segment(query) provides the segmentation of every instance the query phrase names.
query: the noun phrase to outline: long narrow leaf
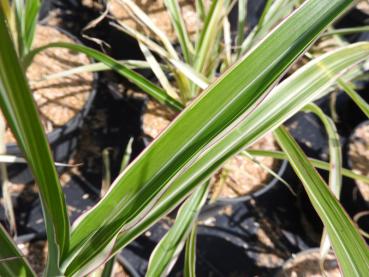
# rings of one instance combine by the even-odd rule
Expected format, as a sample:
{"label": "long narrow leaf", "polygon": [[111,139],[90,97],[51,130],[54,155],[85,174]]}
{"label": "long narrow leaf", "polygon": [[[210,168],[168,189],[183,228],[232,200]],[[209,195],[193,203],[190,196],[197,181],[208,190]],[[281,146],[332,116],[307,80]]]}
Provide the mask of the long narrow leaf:
{"label": "long narrow leaf", "polygon": [[136,17],[142,25],[147,26],[160,40],[172,58],[177,59],[179,59],[178,55],[176,51],[172,45],[169,39],[166,35],[162,30],[158,28],[148,15],[137,5],[136,5],[134,1],[130,0],[116,0],[125,7],[129,9]]}
{"label": "long narrow leaf", "polygon": [[[85,65],[84,65],[72,68],[71,69],[55,73],[45,76],[43,76],[41,80],[35,80],[34,82],[47,80],[51,80],[68,77],[73,75],[78,74],[89,72],[96,72],[112,70],[110,66],[105,65],[104,63],[99,62],[91,64]],[[145,69],[150,68],[149,64],[145,61],[135,60],[121,60],[117,62],[124,64],[123,65],[130,69]],[[165,67],[166,66],[162,65],[161,66],[165,68]]]}
{"label": "long narrow leaf", "polygon": [[209,187],[209,183],[207,182],[196,189],[193,194],[182,206],[179,210],[174,224],[168,232],[157,245],[151,255],[146,275],[147,277],[164,276],[168,275],[169,272],[176,261],[185,244],[185,242],[193,228],[193,226],[196,222],[198,215],[208,195]]}
{"label": "long narrow leaf", "polygon": [[[261,150],[248,149],[247,152],[253,156],[270,157],[275,158],[273,159],[287,160],[287,155],[281,151],[277,151]],[[342,168],[342,175],[346,177],[350,178],[354,180],[359,180],[368,184],[369,186],[369,177],[367,177],[363,175],[357,174],[351,170],[344,168]],[[317,159],[309,158],[309,161],[312,163],[315,168],[320,169],[327,171],[329,171],[331,167],[329,163]]]}
{"label": "long narrow leaf", "polygon": [[182,49],[184,59],[186,63],[191,64],[193,57],[192,57],[194,53],[194,49],[186,29],[186,26],[183,19],[178,2],[179,1],[173,0],[164,0],[164,2],[170,15],[172,24],[173,25],[177,35],[180,44]]}
{"label": "long narrow leaf", "polygon": [[[10,226],[10,232],[13,237],[17,235],[16,226],[16,222],[13,204],[10,189],[10,184],[8,176],[7,166],[3,163],[0,163],[1,184],[2,192],[2,200],[5,212],[6,218]],[[0,117],[0,154],[3,155],[6,153],[6,144],[5,140],[6,126],[4,119]]]}
{"label": "long narrow leaf", "polygon": [[260,28],[258,28],[258,32],[257,37],[262,37],[274,26],[291,12],[297,0],[274,0],[265,14],[262,21]]}
{"label": "long narrow leaf", "polygon": [[275,131],[276,139],[282,148],[287,154],[290,162],[294,170],[301,180],[313,206],[319,215],[325,226],[342,271],[345,276],[369,276],[369,251],[365,242],[357,229],[340,204],[337,199],[332,193],[321,177],[313,167],[306,157],[303,151],[289,133],[284,128],[280,128]]}
{"label": "long narrow leaf", "polygon": [[69,243],[69,222],[63,193],[59,182],[58,177],[44,131],[41,124],[33,98],[24,73],[20,65],[9,31],[7,27],[7,23],[1,10],[0,11],[0,36],[1,40],[0,63],[0,105],[4,115],[28,161],[39,188],[48,238],[49,256],[47,271],[49,275],[59,274],[59,260],[62,255],[66,253]]}
{"label": "long narrow leaf", "polygon": [[261,18],[256,26],[250,34],[244,41],[241,46],[241,54],[245,53],[248,50],[267,34],[274,26],[291,12],[297,0],[268,0],[263,11]]}
{"label": "long narrow leaf", "polygon": [[223,20],[223,30],[224,46],[224,50],[225,58],[224,60],[227,67],[231,64],[232,56],[232,49],[231,51],[232,45],[231,30],[231,26],[229,21],[227,17],[226,16]]}
{"label": "long narrow leaf", "polygon": [[[336,127],[333,120],[326,115],[324,113],[316,104],[311,104],[304,108],[306,110],[314,113],[322,121],[328,136],[329,156],[330,163],[329,178],[329,186],[335,197],[339,200],[342,186],[342,156],[339,137]],[[324,228],[322,237],[320,250],[321,256],[321,268],[324,268],[323,263],[325,259],[329,252],[331,246],[329,238],[327,235],[327,230],[328,229]]]}
{"label": "long narrow leaf", "polygon": [[116,262],[116,257],[114,257],[108,261],[104,266],[104,268],[100,276],[98,277],[113,277],[114,270],[114,266]]}
{"label": "long narrow leaf", "polygon": [[204,21],[204,20],[206,16],[206,10],[204,0],[195,0],[196,10],[200,20]]}
{"label": "long narrow leaf", "polygon": [[335,125],[332,119],[327,116],[317,105],[313,104],[308,104],[304,109],[304,110],[312,112],[319,117],[322,122],[325,129],[327,133],[328,138],[329,154],[330,163],[329,178],[329,186],[336,197],[339,198],[340,193],[342,185],[342,156],[339,136]]}
{"label": "long narrow leaf", "polygon": [[238,19],[237,32],[236,43],[237,53],[237,57],[239,57],[241,53],[241,47],[242,43],[244,40],[246,23],[247,21],[247,10],[248,0],[239,0],[238,3]]}
{"label": "long narrow leaf", "polygon": [[185,252],[184,271],[184,277],[196,277],[196,250],[197,230],[197,225],[194,225],[188,238],[186,242]]}
{"label": "long narrow leaf", "polygon": [[40,0],[26,0],[25,2],[26,4],[24,14],[24,33],[26,52],[25,54],[29,52],[32,46],[34,38],[36,27],[38,20],[39,11],[41,7],[41,3]]}
{"label": "long narrow leaf", "polygon": [[[169,128],[120,175],[104,198],[81,220],[72,233],[71,254],[65,261],[66,274],[73,274],[94,257],[115,238],[120,230],[128,230],[138,223],[173,183],[175,177],[182,182],[188,182],[197,178],[206,179],[203,175],[209,176],[223,162],[226,156],[214,161],[214,156],[207,156],[214,151],[219,155],[234,147],[227,155],[231,155],[245,145],[245,141],[250,143],[259,135],[266,131],[255,127],[266,126],[259,121],[266,114],[271,116],[267,122],[273,119],[277,127],[284,118],[275,107],[275,103],[268,102],[268,109],[252,112],[248,110],[260,102],[264,93],[269,89],[286,69],[306,48],[332,20],[350,4],[349,0],[324,1],[318,0],[310,0],[285,21],[258,46],[216,82],[192,105],[185,110]],[[362,59],[368,49],[362,46],[345,51],[359,51],[354,55],[349,55],[345,62],[340,61],[332,64],[343,66],[341,70]],[[255,115],[251,121],[249,116],[245,128],[252,127],[256,132],[245,137],[241,134],[249,134],[229,127],[242,119],[242,115]],[[213,145],[211,143],[224,131],[232,133],[234,142],[230,143],[223,139]],[[334,77],[324,75],[323,84],[332,84]],[[188,166],[201,156],[198,166]],[[212,151],[204,152],[204,146],[212,146]],[[296,107],[292,104],[288,113]],[[291,100],[294,94],[286,98]],[[194,175],[186,175],[189,171]],[[206,168],[205,172],[198,169]],[[312,23],[311,17],[316,18]]]}
{"label": "long narrow leaf", "polygon": [[337,29],[330,31],[328,31],[322,34],[321,37],[337,35],[348,35],[352,34],[365,32],[369,32],[369,26],[362,26],[358,27],[354,27],[348,28]]}
{"label": "long narrow leaf", "polygon": [[[203,180],[210,177],[219,167],[223,163],[230,157],[277,127],[313,100],[324,93],[344,71],[343,70],[351,67],[352,65],[364,60],[369,54],[369,43],[361,43],[355,45],[349,46],[321,57],[311,62],[296,72],[273,90],[270,96],[261,103],[242,123],[239,127],[231,131],[217,146],[211,149],[194,164],[182,175],[176,180],[152,210],[151,213],[132,228],[121,233],[118,237],[112,253],[115,253],[137,236],[142,233],[161,217],[172,210],[174,205],[180,203],[193,189],[198,184]],[[352,178],[365,178],[366,183],[369,181],[366,177],[354,174],[348,170],[343,170],[344,174]],[[330,166],[317,160],[313,160],[315,165],[328,170]],[[260,151],[250,150],[248,152],[254,155],[259,155],[265,153]],[[273,153],[273,157],[286,158],[282,153]]]}
{"label": "long narrow leaf", "polygon": [[6,231],[0,223],[0,246],[1,244],[0,253],[0,276],[10,276],[25,277],[36,276],[26,259],[19,250],[14,242],[9,236]]}
{"label": "long narrow leaf", "polygon": [[154,56],[150,51],[143,43],[139,42],[139,46],[141,50],[144,55],[146,60],[149,64],[152,70],[162,86],[168,95],[174,99],[179,98],[173,87],[166,76],[158,62]]}
{"label": "long narrow leaf", "polygon": [[345,92],[355,103],[368,118],[369,118],[369,105],[349,84],[342,80],[339,80],[338,84]]}
{"label": "long narrow leaf", "polygon": [[167,50],[157,43],[155,42],[150,38],[146,36],[137,30],[136,31],[133,27],[132,29],[128,24],[122,24],[124,23],[117,24],[113,22],[110,25],[125,33],[139,41],[143,43],[150,49],[161,56],[166,58],[170,58],[171,57],[170,53],[167,52]]}
{"label": "long narrow leaf", "polygon": [[[115,26],[119,29],[134,37],[139,41],[145,43],[148,48],[159,53],[161,55],[170,59],[179,60],[179,57],[171,44],[169,40],[166,36],[154,23],[133,1],[129,0],[118,0],[123,4],[131,10],[135,16],[135,19],[138,19],[138,23],[148,27],[152,32],[158,36],[163,45],[165,49],[164,49],[149,38],[138,31],[133,29],[123,22],[120,22],[120,26],[113,24],[111,24]],[[188,79],[179,72],[174,70],[173,72],[181,92],[181,97],[184,102],[191,100],[190,91],[190,83]]]}
{"label": "long narrow leaf", "polygon": [[262,163],[249,153],[246,151],[244,151],[239,154],[247,158],[254,163],[264,171],[279,181],[283,184],[289,189],[292,194],[296,195],[296,194],[292,188],[292,186],[284,179],[280,176],[279,176],[277,172],[274,171],[270,168]]}
{"label": "long narrow leaf", "polygon": [[183,73],[183,75],[184,75],[196,85],[202,89],[206,89],[209,85],[209,81],[202,75],[196,72],[192,67],[187,64],[180,61],[171,59],[170,61],[175,68],[179,71]]}
{"label": "long narrow leaf", "polygon": [[33,57],[44,50],[50,48],[66,48],[74,51],[81,52],[103,63],[120,74],[125,77],[144,91],[160,102],[169,106],[175,110],[181,110],[184,106],[179,102],[172,98],[163,90],[145,78],[141,75],[130,69],[121,63],[106,55],[91,48],[82,45],[60,42],[58,43],[54,43],[48,44],[39,48],[33,49],[26,58],[25,63],[29,64]]}
{"label": "long narrow leaf", "polygon": [[19,57],[23,57],[25,53],[25,40],[26,42],[24,35],[24,18],[25,4],[23,0],[14,0],[14,2],[12,6],[13,10],[14,24],[15,29],[11,30],[16,32],[12,33],[13,37]]}
{"label": "long narrow leaf", "polygon": [[12,9],[10,1],[6,0],[8,1],[0,1],[0,9],[2,9],[4,15],[7,21],[11,24],[12,18]]}
{"label": "long narrow leaf", "polygon": [[199,73],[204,74],[204,71],[209,63],[209,59],[212,47],[215,45],[215,41],[222,26],[222,22],[221,20],[224,15],[225,7],[225,3],[228,3],[228,0],[221,0],[217,1],[212,1],[210,9],[207,15],[207,17],[197,45],[196,46],[196,57],[194,65],[194,69]]}

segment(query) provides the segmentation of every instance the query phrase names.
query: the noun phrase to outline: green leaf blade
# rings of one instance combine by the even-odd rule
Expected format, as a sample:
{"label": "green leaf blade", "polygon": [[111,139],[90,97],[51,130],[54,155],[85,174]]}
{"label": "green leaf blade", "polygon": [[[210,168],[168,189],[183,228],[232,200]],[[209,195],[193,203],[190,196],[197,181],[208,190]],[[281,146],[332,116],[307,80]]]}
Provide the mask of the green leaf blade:
{"label": "green leaf blade", "polygon": [[184,269],[184,277],[195,277],[196,275],[196,250],[197,230],[197,225],[194,225],[189,237],[186,242],[185,254]]}
{"label": "green leaf blade", "polygon": [[369,251],[367,246],[357,229],[340,204],[323,180],[308,160],[303,152],[291,135],[284,128],[280,128],[275,131],[276,139],[282,148],[287,154],[290,162],[296,173],[302,181],[312,204],[322,220],[326,228],[334,250],[344,275],[347,276],[365,276],[369,275]]}
{"label": "green leaf blade", "polygon": [[184,59],[187,63],[191,63],[193,58],[193,53],[194,51],[193,46],[188,34],[181,12],[178,2],[179,1],[173,0],[165,0],[164,2],[167,8],[170,15],[171,20],[179,40],[183,53]]}
{"label": "green leaf blade", "polygon": [[190,197],[179,210],[175,223],[157,245],[151,255],[146,275],[147,277],[164,276],[168,275],[168,274],[178,257],[185,244],[185,242],[192,230],[194,225],[196,225],[196,221],[199,213],[207,198],[209,190],[209,184],[205,183],[196,189]]}
{"label": "green leaf blade", "polygon": [[[107,196],[85,217],[78,224],[72,234],[72,248],[73,254],[64,262],[68,273],[73,273],[84,263],[98,253],[96,246],[103,247],[116,236],[121,229],[126,230],[133,227],[152,207],[169,187],[175,178],[183,176],[190,165],[204,151],[204,147],[210,144],[231,125],[242,119],[242,115],[260,101],[268,90],[288,67],[307,47],[319,34],[351,1],[345,0],[330,1],[310,0],[282,24],[255,49],[209,88],[194,104],[187,108],[167,130],[116,180]],[[314,23],[309,19],[314,16]]]}
{"label": "green leaf blade", "polygon": [[41,7],[41,3],[40,0],[27,0],[26,3],[25,9],[24,24],[24,31],[25,45],[26,49],[25,54],[29,52],[32,47],[33,42],[35,33],[36,27],[38,20],[39,11]]}
{"label": "green leaf blade", "polygon": [[[119,234],[113,253],[126,245],[137,236],[142,233],[162,216],[167,213],[187,195],[193,190],[193,188],[203,180],[210,177],[212,173],[216,171],[222,163],[230,157],[246,147],[256,140],[277,127],[290,117],[319,96],[324,95],[325,91],[330,88],[333,83],[344,70],[365,59],[369,54],[369,43],[362,43],[343,48],[335,52],[315,60],[309,63],[279,85],[272,91],[270,97],[260,104],[238,127],[233,130],[215,147],[211,149],[189,169],[175,181],[148,215],[138,224],[126,231]],[[312,160],[317,167],[329,170],[329,164],[316,160]],[[355,179],[361,177],[348,170],[343,170],[344,174]],[[285,154],[278,152],[272,153],[275,158],[286,158]],[[255,155],[266,154],[252,150],[248,150],[251,154]],[[328,70],[331,74],[324,74]],[[369,182],[367,177],[363,181]]]}
{"label": "green leaf blade", "polygon": [[40,121],[33,98],[24,73],[20,65],[10,34],[7,23],[1,10],[0,11],[0,37],[2,41],[0,56],[0,105],[4,115],[14,134],[20,147],[24,152],[39,188],[49,243],[49,252],[50,254],[49,265],[52,266],[53,274],[59,274],[58,269],[60,257],[65,254],[69,244],[69,220],[65,203],[64,197],[45,134]]}
{"label": "green leaf blade", "polygon": [[163,90],[145,78],[141,75],[132,70],[122,63],[110,57],[105,54],[88,47],[82,45],[60,42],[55,43],[51,43],[41,47],[33,50],[27,55],[24,64],[25,62],[26,67],[34,57],[36,55],[45,50],[49,48],[64,48],[83,53],[92,58],[97,60],[128,79],[129,80],[151,96],[160,102],[169,106],[174,110],[179,111],[183,109],[183,105],[175,99],[171,97]]}
{"label": "green leaf blade", "polygon": [[36,276],[26,259],[19,250],[14,242],[9,236],[6,231],[0,223],[0,243],[1,247],[0,252],[0,276],[8,276],[31,277]]}

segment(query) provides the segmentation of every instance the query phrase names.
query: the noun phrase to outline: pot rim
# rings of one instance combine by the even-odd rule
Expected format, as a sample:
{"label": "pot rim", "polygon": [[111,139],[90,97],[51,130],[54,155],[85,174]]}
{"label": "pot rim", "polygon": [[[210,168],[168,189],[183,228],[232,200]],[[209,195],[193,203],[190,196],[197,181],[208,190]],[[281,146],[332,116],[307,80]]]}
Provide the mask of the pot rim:
{"label": "pot rim", "polygon": [[[83,118],[87,115],[91,108],[97,92],[98,86],[99,75],[97,72],[93,72],[92,75],[93,77],[91,91],[87,100],[81,110],[74,115],[71,119],[62,126],[54,129],[50,132],[46,134],[47,139],[49,144],[55,143],[63,134],[66,136],[74,131],[80,127]],[[75,43],[83,45],[83,43],[75,36],[66,30],[60,27],[56,26],[51,26],[47,24],[48,23],[43,20],[37,24],[39,25],[53,28],[72,39]],[[6,143],[7,154],[8,153],[17,155],[22,153],[17,143]],[[95,62],[93,59],[87,56],[91,63]]]}
{"label": "pot rim", "polygon": [[[250,201],[252,199],[258,198],[273,188],[279,181],[276,177],[272,176],[272,179],[266,184],[261,186],[261,188],[255,191],[239,197],[229,198],[222,197],[217,199],[216,202],[226,204],[231,204]],[[278,167],[277,175],[281,177],[285,172],[287,168],[288,164],[288,160],[281,160],[279,164],[279,169]]]}
{"label": "pot rim", "polygon": [[[347,163],[348,167],[352,170],[354,170],[353,165],[351,158],[349,154],[349,144],[350,146],[353,142],[354,135],[357,129],[365,125],[368,125],[369,127],[369,119],[368,119],[366,120],[365,120],[356,125],[350,134],[347,141],[346,153],[347,157]],[[356,180],[355,181],[356,183]]]}
{"label": "pot rim", "polygon": [[[284,273],[283,272],[283,269],[290,263],[291,263],[298,257],[310,254],[311,253],[318,252],[318,253],[320,252],[320,248],[318,247],[312,247],[314,248],[310,248],[302,250],[295,254],[291,254],[293,255],[283,263],[277,273],[276,276],[284,276],[280,274]],[[334,256],[335,254],[331,249],[329,253],[332,253]]]}

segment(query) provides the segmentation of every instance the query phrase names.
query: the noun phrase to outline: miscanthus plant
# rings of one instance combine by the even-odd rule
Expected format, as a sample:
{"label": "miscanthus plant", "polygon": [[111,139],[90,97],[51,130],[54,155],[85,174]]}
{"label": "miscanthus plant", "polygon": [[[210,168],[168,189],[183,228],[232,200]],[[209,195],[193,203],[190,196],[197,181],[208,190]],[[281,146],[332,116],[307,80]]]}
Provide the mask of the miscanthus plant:
{"label": "miscanthus plant", "polygon": [[[175,47],[166,35],[138,5],[133,0],[113,0],[118,3],[132,15],[132,20],[136,20],[137,26],[142,26],[146,32],[135,30],[124,20],[111,24],[117,28],[137,39],[140,47],[148,63],[169,98],[174,98],[166,104],[176,110],[179,105],[171,105],[174,100],[179,101],[181,105],[185,106],[204,90],[217,76],[225,71],[238,60],[258,42],[280,21],[291,12],[293,8],[299,4],[298,0],[267,1],[257,25],[245,35],[249,16],[247,14],[247,0],[233,1],[229,0],[211,1],[196,1],[197,19],[193,21],[196,22],[198,27],[196,33],[190,35],[186,28],[186,24],[181,12],[180,4],[173,0],[165,0],[164,2],[181,50],[181,55],[177,52]],[[236,4],[238,6],[237,29],[233,31],[227,16]],[[160,64],[155,58],[160,57]],[[107,6],[109,10],[109,0]]]}
{"label": "miscanthus plant", "polygon": [[[358,43],[346,46],[313,59],[279,84],[278,82],[285,72],[308,48],[334,19],[347,9],[353,1],[349,0],[308,0],[261,40],[256,41],[244,55],[240,54],[237,62],[215,80],[208,80],[210,84],[142,154],[119,175],[103,198],[71,226],[67,215],[65,201],[43,129],[10,31],[10,24],[4,14],[4,9],[0,9],[0,106],[31,168],[40,191],[48,242],[48,258],[44,276],[85,276],[107,261],[166,214],[181,204],[176,223],[156,249],[147,272],[147,276],[161,276],[166,274],[187,239],[186,252],[185,276],[193,276],[195,260],[194,250],[195,232],[194,221],[207,193],[207,180],[228,158],[244,149],[270,131],[274,131],[283,153],[273,153],[288,158],[304,186],[325,227],[343,273],[348,276],[369,276],[369,251],[358,230],[314,167],[329,168],[330,164],[309,160],[283,126],[283,122],[303,108],[320,112],[308,104],[328,91],[346,72],[369,57],[369,43]],[[170,104],[179,104],[178,111],[184,106],[179,100],[169,97],[165,90],[152,83],[125,65],[95,50],[79,45],[64,43],[54,43],[31,51],[23,58],[26,62],[43,50],[50,47],[62,47],[86,53],[129,79],[149,94]],[[33,271],[6,232],[0,228],[0,275],[11,276],[34,276]],[[196,92],[197,82],[189,78],[189,93]],[[367,179],[343,169],[341,173],[351,177]],[[336,170],[331,170],[333,178],[341,174]],[[331,165],[338,160],[331,155]],[[189,76],[176,67],[183,76]]]}
{"label": "miscanthus plant", "polygon": [[2,0],[0,5],[6,18],[8,22],[17,52],[20,59],[23,59],[24,56],[28,54],[32,47],[33,42],[40,8],[41,6],[41,0],[17,0],[13,1],[9,0]]}
{"label": "miscanthus plant", "polygon": [[[133,0],[112,0],[119,4],[131,14],[133,20],[140,26],[140,30],[133,29],[127,20],[118,20],[118,24],[111,25],[136,38],[148,64],[171,101],[164,101],[158,97],[155,98],[174,110],[178,110],[179,102],[182,106],[186,106],[215,80],[219,74],[223,73],[243,56],[255,45],[267,35],[270,30],[296,7],[303,2],[295,0],[267,1],[257,24],[245,34],[248,19],[247,8],[248,0],[230,1],[197,1],[195,6],[197,13],[197,34],[189,34],[179,1],[167,0],[163,1],[172,22],[173,28],[182,53],[176,52],[177,47],[173,43],[144,11]],[[183,219],[179,214],[176,224],[163,240],[157,245],[150,261],[149,271],[160,272],[171,267],[156,268],[158,264],[168,265],[172,258],[181,247],[174,247],[180,242],[173,239],[174,234],[183,241],[192,229],[191,237],[195,237],[195,220],[198,212],[193,212],[192,218],[188,217],[188,224],[183,224]],[[339,138],[333,121],[329,118],[316,106],[312,104],[305,107],[304,111],[313,113],[320,118],[327,132],[331,159],[329,185],[335,196],[339,198],[341,189],[342,163],[341,150],[338,146]],[[355,101],[365,114],[368,114],[368,106],[362,98],[352,89],[349,83],[352,79],[362,76],[363,70],[357,69],[344,78],[339,78],[337,84]],[[345,33],[368,30],[364,27],[355,28],[344,30],[334,30],[331,26],[320,38],[323,42],[326,37],[337,45],[344,46],[345,42],[335,35]],[[241,153],[251,158],[253,154],[269,156],[279,158],[277,154],[266,151],[255,151],[246,149]],[[237,5],[237,22],[236,29],[232,30],[228,17],[235,5]],[[316,55],[324,53],[324,48],[318,43],[311,51],[306,53],[306,58],[312,59]],[[322,261],[329,250],[330,246],[325,229],[322,239]],[[204,201],[195,207],[199,210]],[[159,263],[157,262],[166,258],[166,262]],[[111,1],[107,1],[108,10]],[[187,242],[188,247],[191,242]]]}
{"label": "miscanthus plant", "polygon": [[[3,11],[8,23],[20,62],[23,61],[24,56],[30,51],[34,39],[35,31],[38,19],[38,15],[41,4],[39,0],[34,0],[26,1],[20,0],[16,1],[4,0],[0,2],[0,6]],[[0,164],[0,169],[2,177],[2,184],[3,200],[6,216],[9,223],[11,233],[16,236],[16,224],[11,197],[9,190],[9,186],[8,175],[6,167],[4,163]],[[4,155],[6,151],[5,138],[4,140],[6,124],[1,116],[0,121],[0,154]],[[12,157],[14,161],[17,158]]]}

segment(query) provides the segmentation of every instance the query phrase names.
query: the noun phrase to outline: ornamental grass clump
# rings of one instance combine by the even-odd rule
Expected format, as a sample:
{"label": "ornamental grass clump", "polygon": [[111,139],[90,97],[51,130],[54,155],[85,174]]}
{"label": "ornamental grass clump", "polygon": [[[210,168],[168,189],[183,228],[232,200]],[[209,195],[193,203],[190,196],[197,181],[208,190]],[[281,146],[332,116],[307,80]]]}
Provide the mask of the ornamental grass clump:
{"label": "ornamental grass clump", "polygon": [[[65,201],[35,105],[9,30],[9,25],[1,8],[0,15],[0,37],[2,41],[0,55],[0,105],[28,161],[38,185],[43,208],[48,241],[48,260],[44,276],[85,276],[110,259],[131,241],[180,204],[176,222],[154,251],[148,269],[147,276],[162,276],[167,274],[186,243],[186,256],[184,269],[186,276],[194,276],[195,258],[196,217],[208,192],[208,179],[231,157],[246,148],[266,134],[273,131],[280,147],[302,182],[314,207],[325,225],[327,234],[343,273],[349,276],[369,276],[369,251],[357,228],[352,222],[332,192],[314,168],[316,161],[311,162],[288,132],[282,125],[286,120],[328,91],[345,72],[369,57],[369,43],[358,43],[346,46],[313,59],[284,80],[278,83],[284,73],[308,48],[334,19],[353,3],[349,0],[308,0],[261,40],[255,43],[245,55],[240,55],[238,61],[215,80],[208,80],[210,72],[204,58],[197,60],[196,77],[205,75],[208,85],[190,105],[189,100],[199,92],[199,83],[185,77],[189,74],[177,67],[177,76],[187,78],[188,88],[178,100],[168,95],[166,91],[121,63],[95,50],[79,45],[64,43],[55,43],[33,50],[26,56],[26,60],[49,48],[61,47],[85,53],[129,79],[146,92],[180,111],[184,104],[188,105],[164,132],[134,161],[117,178],[101,200],[70,227]],[[0,273],[6,276],[30,276],[34,275],[29,265],[4,230],[0,228]],[[171,53],[171,59],[182,66],[183,62],[172,57],[178,54]],[[210,17],[208,24],[216,18]],[[326,162],[319,165],[329,167]]]}

